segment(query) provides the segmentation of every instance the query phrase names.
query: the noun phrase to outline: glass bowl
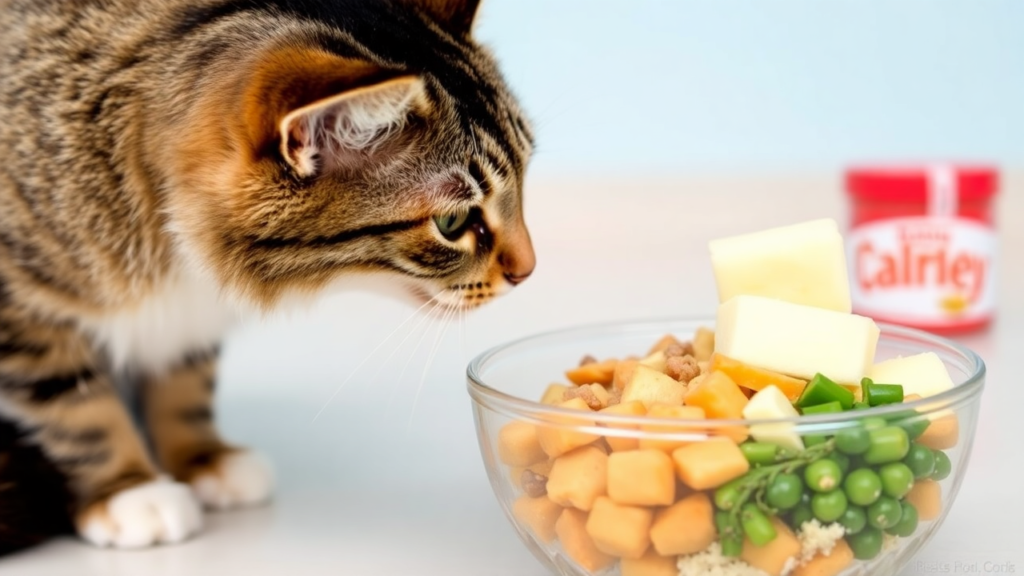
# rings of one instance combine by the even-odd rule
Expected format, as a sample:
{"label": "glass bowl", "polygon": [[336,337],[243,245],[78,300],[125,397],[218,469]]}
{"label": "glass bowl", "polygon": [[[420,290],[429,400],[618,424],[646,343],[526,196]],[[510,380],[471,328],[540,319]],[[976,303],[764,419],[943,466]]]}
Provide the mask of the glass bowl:
{"label": "glass bowl", "polygon": [[[467,373],[481,453],[494,494],[523,543],[554,575],[686,576],[711,573],[716,565],[724,574],[881,576],[897,574],[938,530],[956,498],[970,459],[986,368],[979,355],[951,341],[913,329],[882,324],[875,362],[932,351],[943,361],[955,387],[927,398],[834,413],[767,420],[704,420],[681,413],[671,416],[617,414],[539,402],[551,384],[570,385],[565,372],[578,366],[585,355],[600,359],[643,358],[666,333],[688,342],[700,327],[714,328],[714,320],[682,318],[624,322],[570,328],[521,339],[486,351],[470,363]],[[738,445],[765,439],[772,430],[790,446],[757,455],[755,449]],[[868,437],[871,456],[857,443]],[[833,520],[840,509],[856,509]]]}

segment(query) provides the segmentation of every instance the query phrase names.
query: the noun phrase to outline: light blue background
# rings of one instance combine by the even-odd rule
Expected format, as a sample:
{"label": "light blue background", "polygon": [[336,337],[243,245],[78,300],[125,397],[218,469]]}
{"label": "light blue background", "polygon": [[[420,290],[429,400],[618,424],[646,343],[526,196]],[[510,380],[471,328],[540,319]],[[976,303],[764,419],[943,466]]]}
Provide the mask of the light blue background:
{"label": "light blue background", "polygon": [[986,161],[1017,168],[1024,165],[1024,0],[484,0],[476,34],[499,56],[508,79],[537,124],[540,146],[533,170],[537,173],[715,172],[837,170],[851,162],[937,160]]}

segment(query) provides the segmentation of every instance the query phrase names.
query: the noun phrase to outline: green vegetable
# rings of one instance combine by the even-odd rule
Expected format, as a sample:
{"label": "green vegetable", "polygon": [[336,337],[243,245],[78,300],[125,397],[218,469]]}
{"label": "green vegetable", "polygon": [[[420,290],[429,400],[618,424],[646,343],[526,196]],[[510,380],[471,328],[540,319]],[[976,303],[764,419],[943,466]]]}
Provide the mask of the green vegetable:
{"label": "green vegetable", "polygon": [[862,399],[872,407],[890,404],[903,403],[904,393],[902,385],[878,384],[870,382],[865,386],[862,385]]}
{"label": "green vegetable", "polygon": [[768,516],[754,503],[748,503],[743,506],[740,517],[744,534],[749,538],[752,543],[758,546],[764,546],[776,538],[777,533]]}
{"label": "green vegetable", "polygon": [[902,513],[902,508],[899,501],[891,497],[883,495],[875,502],[868,507],[866,511],[869,525],[875,528],[882,530],[892,527],[899,523]]}
{"label": "green vegetable", "polygon": [[881,466],[879,469],[883,492],[887,495],[894,498],[899,499],[909,493],[914,483],[914,474],[910,467],[902,462],[894,462]]}
{"label": "green vegetable", "polygon": [[862,410],[870,408],[870,406],[867,402],[858,401],[853,404],[852,410]]}
{"label": "green vegetable", "polygon": [[942,451],[936,450],[934,451],[935,461],[935,467],[932,475],[932,479],[939,481],[943,480],[950,475],[952,466],[949,457]]}
{"label": "green vegetable", "polygon": [[730,511],[736,508],[740,503],[740,492],[736,482],[731,481],[716,489],[714,495],[714,501],[717,508],[726,511]]}
{"label": "green vegetable", "polygon": [[839,465],[841,473],[845,476],[849,471],[851,467],[851,461],[850,457],[838,451],[835,451],[825,458],[835,461]]}
{"label": "green vegetable", "polygon": [[800,503],[804,488],[803,483],[798,475],[793,473],[779,473],[769,482],[766,490],[765,497],[767,504],[773,508],[781,510],[788,510],[793,508]]}
{"label": "green vegetable", "polygon": [[743,539],[743,532],[738,518],[727,512],[716,512],[715,517],[715,523],[719,536],[723,555],[727,557],[739,557],[742,551]]}
{"label": "green vegetable", "polygon": [[745,442],[739,445],[739,446],[745,457],[751,465],[764,465],[774,463],[779,452],[778,445],[772,443],[762,442]]}
{"label": "green vegetable", "polygon": [[857,455],[862,454],[868,450],[870,446],[870,436],[867,429],[859,427],[854,428],[849,428],[837,431],[835,435],[836,445],[837,450],[850,455]]}
{"label": "green vegetable", "polygon": [[847,537],[846,539],[856,559],[863,560],[870,560],[875,558],[881,551],[883,543],[883,535],[881,530],[868,526],[858,533]]}
{"label": "green vegetable", "polygon": [[808,487],[817,492],[829,492],[835,490],[840,484],[842,480],[842,472],[838,463],[831,459],[823,458],[807,465],[804,474],[804,479]]}
{"label": "green vegetable", "polygon": [[898,426],[904,429],[911,440],[914,440],[921,436],[930,425],[930,418],[915,411],[906,411],[900,412],[887,418],[890,424]]}
{"label": "green vegetable", "polygon": [[874,503],[882,494],[882,483],[878,474],[873,470],[869,468],[860,468],[850,473],[846,478],[844,482],[844,489],[850,502],[859,506],[868,506]]}
{"label": "green vegetable", "polygon": [[806,447],[818,446],[828,441],[829,439],[827,435],[821,434],[810,434],[802,437],[803,442]]}
{"label": "green vegetable", "polygon": [[864,509],[858,506],[849,505],[838,521],[845,529],[845,533],[849,535],[856,534],[863,530],[867,524],[867,518]]}
{"label": "green vegetable", "polygon": [[816,518],[824,523],[830,523],[835,521],[842,517],[848,506],[848,501],[845,494],[842,490],[834,490],[830,492],[814,494],[811,500],[811,508]]}
{"label": "green vegetable", "polygon": [[886,426],[881,428],[871,429],[869,433],[870,437],[870,447],[863,455],[864,461],[869,464],[881,464],[903,460],[909,450],[910,439],[904,429],[894,426]]}
{"label": "green vegetable", "polygon": [[804,523],[814,519],[814,514],[809,503],[799,503],[793,510],[790,515],[790,524],[798,530]]}
{"label": "green vegetable", "polygon": [[881,428],[888,426],[887,420],[881,417],[875,416],[867,417],[862,420],[862,424],[865,429],[869,431],[876,429]]}
{"label": "green vegetable", "polygon": [[907,501],[901,502],[902,513],[900,521],[886,532],[902,537],[909,537],[916,531],[919,521],[919,516],[915,507]]}
{"label": "green vegetable", "polygon": [[902,460],[912,471],[916,479],[920,479],[929,478],[934,473],[937,459],[935,453],[929,448],[916,443],[912,443],[906,457]]}
{"label": "green vegetable", "polygon": [[844,411],[842,404],[838,401],[833,401],[827,403],[808,406],[802,409],[802,413],[805,415],[825,414],[832,413],[839,413]]}
{"label": "green vegetable", "polygon": [[854,395],[851,391],[836,383],[819,373],[815,375],[802,392],[795,403],[796,407],[802,409],[812,406],[838,401],[844,410],[848,410],[852,408],[854,401]]}

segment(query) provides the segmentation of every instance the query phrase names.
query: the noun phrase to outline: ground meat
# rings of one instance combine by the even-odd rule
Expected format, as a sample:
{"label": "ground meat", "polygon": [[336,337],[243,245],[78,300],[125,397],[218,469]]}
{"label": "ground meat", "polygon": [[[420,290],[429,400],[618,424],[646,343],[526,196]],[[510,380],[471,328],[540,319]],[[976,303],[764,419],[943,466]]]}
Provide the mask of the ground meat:
{"label": "ground meat", "polygon": [[542,475],[537,474],[530,470],[524,470],[522,475],[521,482],[524,492],[529,496],[533,498],[543,497],[547,494],[546,486],[548,478]]}
{"label": "ground meat", "polygon": [[620,404],[622,399],[622,390],[618,389],[613,389],[609,391],[609,396],[608,405],[610,406]]}
{"label": "ground meat", "polygon": [[584,400],[590,409],[595,410],[603,409],[609,405],[610,397],[610,393],[602,386],[598,384],[589,384],[570,389],[565,392],[563,396],[563,402],[577,398]]}
{"label": "ground meat", "polygon": [[668,358],[666,365],[666,373],[671,377],[683,383],[688,383],[695,377],[701,373],[701,371],[695,358],[691,355],[675,356]]}
{"label": "ground meat", "polygon": [[679,357],[681,356],[692,355],[694,352],[693,346],[691,342],[683,342],[681,343],[673,343],[667,346],[664,351],[666,358]]}

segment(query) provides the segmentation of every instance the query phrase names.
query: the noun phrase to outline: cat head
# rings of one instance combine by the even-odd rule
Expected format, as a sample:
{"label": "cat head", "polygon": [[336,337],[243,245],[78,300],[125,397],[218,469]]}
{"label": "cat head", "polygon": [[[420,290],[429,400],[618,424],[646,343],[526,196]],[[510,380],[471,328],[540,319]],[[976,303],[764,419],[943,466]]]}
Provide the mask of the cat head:
{"label": "cat head", "polygon": [[[333,17],[310,28],[296,15],[295,29],[270,42],[248,59],[198,118],[210,127],[200,146],[184,151],[183,163],[206,179],[208,191],[192,207],[189,232],[226,285],[267,306],[287,292],[315,293],[342,275],[358,272],[384,272],[401,278],[423,295],[454,305],[480,305],[506,292],[532,274],[536,258],[523,214],[523,183],[534,145],[530,125],[503,79],[495,59],[471,38],[477,0],[387,0],[367,3],[377,13]],[[210,149],[230,151],[210,157]]]}

